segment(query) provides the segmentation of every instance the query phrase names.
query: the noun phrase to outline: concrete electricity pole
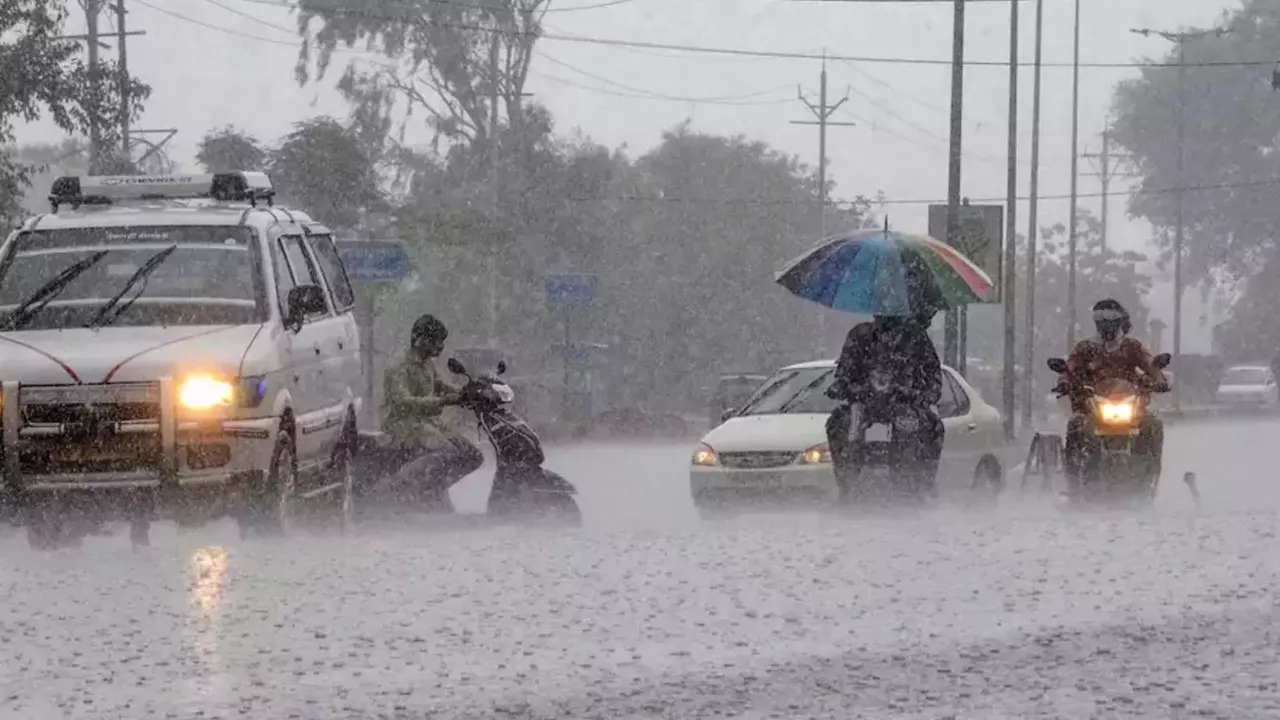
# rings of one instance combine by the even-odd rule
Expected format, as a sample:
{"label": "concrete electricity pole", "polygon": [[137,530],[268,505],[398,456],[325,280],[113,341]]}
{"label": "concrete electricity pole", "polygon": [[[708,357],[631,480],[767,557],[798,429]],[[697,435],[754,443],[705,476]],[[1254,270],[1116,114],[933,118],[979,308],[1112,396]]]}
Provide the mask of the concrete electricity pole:
{"label": "concrete electricity pole", "polygon": [[[1175,364],[1181,353],[1182,310],[1184,287],[1182,268],[1185,227],[1183,214],[1184,196],[1186,187],[1185,166],[1185,135],[1186,75],[1185,46],[1187,41],[1213,36],[1220,37],[1229,34],[1231,30],[1224,28],[1208,30],[1177,32],[1162,31],[1136,27],[1131,32],[1147,37],[1156,35],[1177,44],[1178,92],[1178,106],[1176,112],[1177,139],[1176,176],[1174,192],[1175,206],[1174,275],[1174,307],[1172,349]],[[1175,382],[1172,389],[1173,411],[1178,414],[1181,410],[1180,383]]]}
{"label": "concrete electricity pole", "polygon": [[116,0],[115,9],[117,17],[117,30],[115,34],[117,39],[118,65],[118,81],[120,97],[120,105],[119,109],[121,130],[121,157],[127,161],[132,159],[130,132],[130,78],[128,70],[126,12],[124,0]]}
{"label": "concrete electricity pole", "polygon": [[1121,164],[1132,161],[1132,155],[1125,153],[1112,153],[1110,146],[1110,129],[1104,129],[1101,134],[1102,143],[1100,153],[1085,153],[1081,156],[1091,161],[1094,167],[1094,175],[1099,178],[1101,193],[1101,244],[1104,254],[1108,246],[1109,210],[1109,197],[1111,182],[1114,178],[1125,177],[1135,177],[1134,173],[1121,171]]}
{"label": "concrete electricity pole", "polygon": [[1015,401],[1016,286],[1016,232],[1018,139],[1017,135],[1018,101],[1019,0],[1010,0],[1010,55],[1008,117],[1007,195],[1006,204],[1007,226],[1005,236],[1003,286],[1001,290],[1004,309],[1003,380],[1002,417],[1006,441],[1012,442],[1015,438]]}
{"label": "concrete electricity pole", "polygon": [[[818,198],[820,221],[820,239],[825,239],[827,235],[828,184],[826,178],[827,159],[826,144],[827,130],[828,126],[857,126],[852,122],[831,121],[829,117],[848,100],[848,93],[834,104],[828,104],[828,79],[825,58],[821,67],[819,100],[816,106],[804,96],[803,89],[797,88],[799,100],[804,103],[816,119],[803,121],[790,121],[794,125],[817,125],[819,138],[818,181]],[[827,339],[826,316],[820,312],[819,317],[820,353],[824,358],[827,353]]]}
{"label": "concrete electricity pole", "polygon": [[[95,84],[99,82],[99,49],[100,45],[99,26],[99,18],[101,10],[101,0],[84,0],[82,5],[85,13],[86,27],[87,56],[90,76],[90,82]],[[89,165],[90,173],[98,173],[101,163],[101,129],[98,125],[96,114],[91,112],[89,118]]]}
{"label": "concrete electricity pole", "polygon": [[1067,347],[1068,351],[1074,348],[1077,322],[1077,223],[1078,186],[1079,84],[1080,16],[1080,0],[1074,0],[1074,32],[1071,141],[1070,186],[1068,248],[1068,316]]}

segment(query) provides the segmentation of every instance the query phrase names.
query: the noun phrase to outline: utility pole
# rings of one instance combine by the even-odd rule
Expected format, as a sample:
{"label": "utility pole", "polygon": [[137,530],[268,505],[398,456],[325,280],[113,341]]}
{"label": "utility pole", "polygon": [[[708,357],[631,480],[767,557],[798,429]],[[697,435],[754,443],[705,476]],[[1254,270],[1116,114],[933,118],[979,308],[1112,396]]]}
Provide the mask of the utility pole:
{"label": "utility pole", "polygon": [[1110,149],[1110,128],[1103,130],[1101,134],[1102,143],[1100,153],[1084,153],[1083,157],[1090,160],[1095,170],[1094,175],[1100,179],[1101,199],[1101,242],[1102,252],[1106,252],[1108,245],[1109,211],[1109,203],[1110,185],[1112,180],[1119,177],[1134,177],[1133,173],[1122,172],[1113,162],[1121,163],[1131,161],[1133,156],[1125,153],[1113,154]]}
{"label": "utility pole", "polygon": [[1035,295],[1037,262],[1039,169],[1040,161],[1040,133],[1043,34],[1043,0],[1036,0],[1036,14],[1032,133],[1031,146],[1030,194],[1026,286],[1024,377],[1024,389],[1022,406],[1023,426],[1028,429],[1032,426],[1033,412],[1033,398],[1039,394],[1035,385]]}
{"label": "utility pole", "polygon": [[118,82],[120,97],[121,156],[125,161],[131,161],[132,157],[130,135],[130,78],[128,70],[126,12],[124,0],[116,0],[115,10],[117,17]]}
{"label": "utility pole", "polygon": [[1077,318],[1077,238],[1078,171],[1079,81],[1080,19],[1080,0],[1074,0],[1074,31],[1071,144],[1069,222],[1068,245],[1068,316],[1067,347],[1068,353],[1075,345]]}
{"label": "utility pole", "polygon": [[[101,0],[83,0],[83,7],[86,19],[86,31],[87,53],[90,82],[96,85],[99,81],[99,18],[101,7]],[[95,111],[91,112],[89,118],[89,163],[90,173],[97,173],[101,164],[101,129],[98,125]]]}
{"label": "utility pole", "polygon": [[[1177,32],[1161,31],[1143,28],[1134,28],[1131,32],[1147,37],[1154,34],[1175,43],[1177,48],[1178,88],[1178,106],[1176,112],[1176,123],[1177,131],[1175,206],[1174,273],[1174,293],[1173,342],[1172,354],[1176,363],[1181,354],[1182,309],[1184,289],[1182,270],[1184,235],[1184,195],[1187,184],[1185,174],[1185,135],[1186,75],[1185,46],[1187,41],[1211,36],[1220,37],[1230,33],[1231,29],[1223,28],[1208,30]],[[1180,383],[1174,382],[1172,389],[1173,412],[1181,413]]]}
{"label": "utility pole", "polygon": [[1017,134],[1018,102],[1019,0],[1010,0],[1010,53],[1008,119],[1007,196],[1006,203],[1007,226],[1005,236],[1003,286],[1001,290],[1004,308],[1003,387],[1002,417],[1006,441],[1012,442],[1015,438],[1015,408],[1016,278],[1016,241],[1017,173],[1018,139]]}
{"label": "utility pole", "polygon": [[[828,80],[825,56],[821,66],[819,100],[816,106],[806,98],[801,88],[797,88],[798,99],[806,105],[817,120],[791,121],[792,124],[818,126],[819,142],[818,181],[818,198],[820,222],[820,240],[827,237],[828,229],[827,225],[828,187],[826,176],[827,158],[826,147],[827,127],[832,126],[857,126],[852,122],[831,121],[830,117],[848,100],[848,94],[832,105],[828,105]],[[827,353],[827,337],[826,316],[820,311],[819,315],[820,355],[825,357]]]}
{"label": "utility pole", "polygon": [[[948,189],[945,242],[956,248],[960,240],[960,206],[962,171],[962,134],[965,24],[965,0],[954,0],[950,122],[949,147]],[[959,343],[959,309],[951,309],[946,312],[944,331],[944,357],[946,362],[963,372]]]}

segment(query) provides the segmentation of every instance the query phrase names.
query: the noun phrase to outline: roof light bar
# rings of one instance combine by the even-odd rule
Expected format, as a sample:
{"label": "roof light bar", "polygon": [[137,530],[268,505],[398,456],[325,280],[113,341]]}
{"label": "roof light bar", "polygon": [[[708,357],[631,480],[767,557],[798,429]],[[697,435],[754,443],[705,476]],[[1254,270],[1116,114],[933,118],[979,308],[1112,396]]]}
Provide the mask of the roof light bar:
{"label": "roof light bar", "polygon": [[210,199],[222,202],[248,202],[256,206],[258,200],[266,200],[270,205],[275,193],[270,179],[264,172],[231,172],[229,173],[151,176],[66,176],[57,178],[51,186],[49,200],[55,213],[62,204],[77,206],[84,204],[100,205],[132,200],[190,199]]}

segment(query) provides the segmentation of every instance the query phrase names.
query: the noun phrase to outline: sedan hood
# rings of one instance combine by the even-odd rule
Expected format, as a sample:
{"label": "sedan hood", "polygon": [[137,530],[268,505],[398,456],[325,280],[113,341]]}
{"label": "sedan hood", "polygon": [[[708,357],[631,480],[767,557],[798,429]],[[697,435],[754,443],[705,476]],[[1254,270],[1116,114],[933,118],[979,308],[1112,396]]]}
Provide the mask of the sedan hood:
{"label": "sedan hood", "polygon": [[829,414],[768,414],[732,418],[713,430],[704,437],[703,441],[718,452],[773,451],[790,451],[801,452],[826,440],[826,424]]}
{"label": "sedan hood", "polygon": [[107,327],[96,329],[81,328],[0,333],[0,380],[15,380],[30,384],[57,384],[149,381],[196,367],[215,368],[237,371],[248,348],[263,326],[255,325],[160,327]]}

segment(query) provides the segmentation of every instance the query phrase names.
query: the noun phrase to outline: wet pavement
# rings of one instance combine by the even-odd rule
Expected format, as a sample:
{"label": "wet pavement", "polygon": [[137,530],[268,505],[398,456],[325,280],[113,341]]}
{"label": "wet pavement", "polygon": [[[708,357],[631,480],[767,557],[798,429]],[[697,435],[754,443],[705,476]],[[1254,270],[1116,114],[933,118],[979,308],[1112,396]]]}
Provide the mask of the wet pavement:
{"label": "wet pavement", "polygon": [[[796,511],[701,522],[690,505],[685,484],[687,445],[596,446],[559,450],[548,463],[580,485],[587,526],[577,531],[503,529],[369,529],[350,539],[304,534],[281,540],[241,541],[226,523],[186,532],[158,526],[151,548],[134,553],[124,536],[88,540],[80,550],[33,554],[17,534],[0,540],[0,717],[27,718],[609,718],[959,718],[1264,717],[1280,715],[1280,663],[1273,634],[1280,615],[1271,592],[1280,566],[1276,529],[1280,498],[1280,422],[1186,424],[1169,430],[1165,486],[1152,513],[1065,515],[1039,497],[1009,498],[993,511],[944,509],[891,517]],[[454,493],[462,508],[482,507],[487,475],[484,469]],[[1196,469],[1205,506],[1197,511],[1179,477]]]}

